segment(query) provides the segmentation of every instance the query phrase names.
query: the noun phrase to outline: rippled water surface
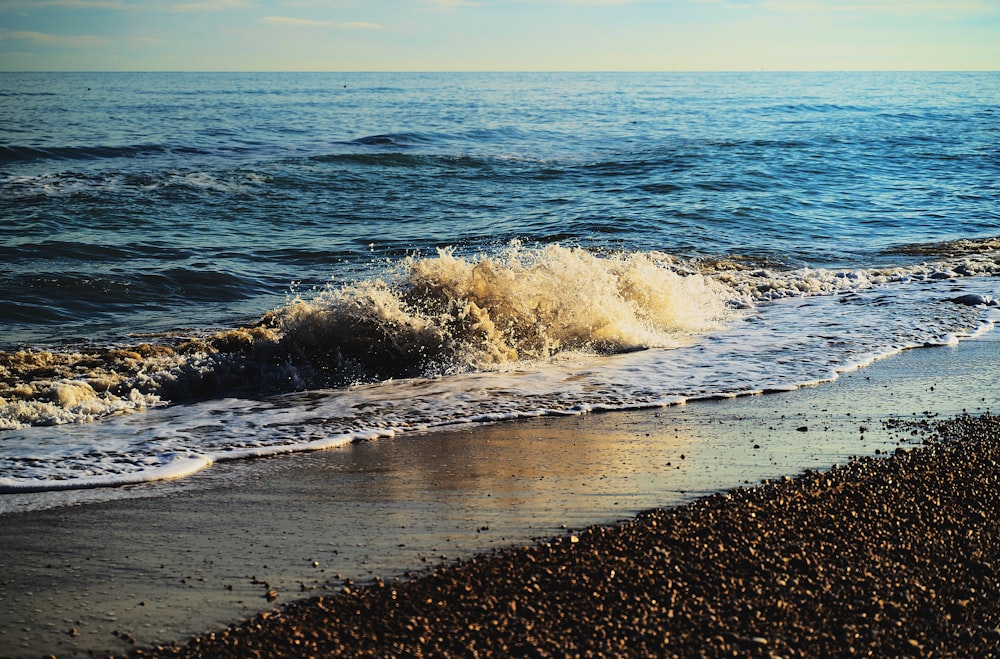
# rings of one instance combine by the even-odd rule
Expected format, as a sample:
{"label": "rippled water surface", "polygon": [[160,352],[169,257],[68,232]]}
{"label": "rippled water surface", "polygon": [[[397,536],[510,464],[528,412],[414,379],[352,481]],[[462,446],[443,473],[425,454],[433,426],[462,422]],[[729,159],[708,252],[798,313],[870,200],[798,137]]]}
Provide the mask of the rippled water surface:
{"label": "rippled water surface", "polygon": [[788,388],[819,381],[905,348],[953,342],[992,326],[1000,260],[1000,75],[992,73],[494,74],[0,74],[0,333],[0,487],[15,490],[93,486],[180,475],[222,459],[324,446],[421,429],[542,414],[572,414]]}

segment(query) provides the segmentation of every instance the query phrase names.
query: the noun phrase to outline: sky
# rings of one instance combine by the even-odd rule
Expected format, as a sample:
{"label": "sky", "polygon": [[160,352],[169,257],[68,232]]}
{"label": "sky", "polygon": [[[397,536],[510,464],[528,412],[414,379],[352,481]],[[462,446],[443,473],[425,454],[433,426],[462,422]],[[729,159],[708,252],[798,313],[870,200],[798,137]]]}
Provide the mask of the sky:
{"label": "sky", "polygon": [[0,0],[0,70],[173,71],[517,71],[886,70],[1000,70],[1000,0]]}

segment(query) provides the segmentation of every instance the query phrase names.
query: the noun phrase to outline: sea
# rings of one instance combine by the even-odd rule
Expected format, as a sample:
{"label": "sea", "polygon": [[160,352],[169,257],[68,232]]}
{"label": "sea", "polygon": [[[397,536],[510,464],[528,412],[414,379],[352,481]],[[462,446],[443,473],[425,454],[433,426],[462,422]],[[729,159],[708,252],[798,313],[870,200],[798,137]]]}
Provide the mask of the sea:
{"label": "sea", "polygon": [[584,415],[822,386],[843,373],[910,349],[953,344],[990,330],[1000,315],[1000,72],[746,73],[0,73],[0,499],[25,495],[147,484],[189,476],[223,461],[340,447],[348,444],[546,415]]}

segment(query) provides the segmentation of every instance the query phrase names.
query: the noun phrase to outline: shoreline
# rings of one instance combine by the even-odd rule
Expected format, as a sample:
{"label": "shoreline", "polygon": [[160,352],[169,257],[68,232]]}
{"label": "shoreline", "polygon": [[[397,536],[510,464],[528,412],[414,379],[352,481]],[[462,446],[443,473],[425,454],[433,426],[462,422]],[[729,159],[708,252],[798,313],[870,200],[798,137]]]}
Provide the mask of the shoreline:
{"label": "shoreline", "polygon": [[1000,547],[994,533],[1000,522],[1000,418],[985,414],[940,423],[913,422],[899,427],[955,436],[884,459],[862,458],[823,473],[810,470],[796,478],[710,496],[678,508],[646,511],[633,520],[459,561],[406,582],[377,584],[291,604],[282,611],[195,639],[185,645],[137,651],[137,657],[461,656],[849,656],[992,656],[1000,650]]}
{"label": "shoreline", "polygon": [[5,547],[1,552],[0,613],[12,624],[0,633],[0,656],[86,656],[91,653],[119,653],[190,638],[269,611],[302,597],[338,592],[345,583],[386,581],[564,533],[564,529],[622,522],[649,508],[674,508],[713,493],[849,461],[852,457],[892,453],[901,439],[881,428],[881,418],[980,413],[1000,399],[997,371],[981,365],[1000,363],[1000,337],[990,333],[955,346],[910,350],[817,387],[769,395],[693,403],[672,408],[530,420],[381,441],[321,452],[217,466],[182,481],[134,488],[131,498],[5,515]]}

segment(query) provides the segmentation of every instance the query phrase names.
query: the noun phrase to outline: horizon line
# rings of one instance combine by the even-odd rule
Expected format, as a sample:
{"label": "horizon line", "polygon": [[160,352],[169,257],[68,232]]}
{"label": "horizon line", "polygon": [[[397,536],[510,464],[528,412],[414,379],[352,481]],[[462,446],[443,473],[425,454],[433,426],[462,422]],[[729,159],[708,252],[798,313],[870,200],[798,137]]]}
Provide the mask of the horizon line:
{"label": "horizon line", "polygon": [[53,69],[0,69],[0,73],[48,73],[71,74],[120,73],[247,73],[260,74],[264,73],[331,74],[385,73],[390,74],[501,74],[602,73],[802,73],[998,73],[1000,69],[921,69],[917,68],[883,69],[770,69],[760,68],[758,69],[341,69],[95,69],[91,70]]}

